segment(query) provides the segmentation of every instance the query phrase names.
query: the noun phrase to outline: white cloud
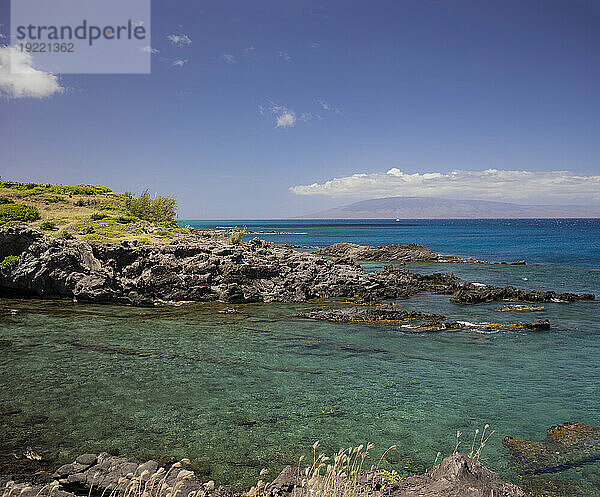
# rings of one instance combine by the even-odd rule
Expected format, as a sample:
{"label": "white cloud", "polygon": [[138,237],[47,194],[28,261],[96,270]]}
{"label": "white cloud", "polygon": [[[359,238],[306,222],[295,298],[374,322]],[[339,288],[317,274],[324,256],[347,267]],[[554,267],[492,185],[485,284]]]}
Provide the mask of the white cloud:
{"label": "white cloud", "polygon": [[236,62],[235,56],[233,54],[227,53],[225,53],[221,55],[220,59],[229,64],[232,64]]}
{"label": "white cloud", "polygon": [[282,58],[286,61],[290,61],[292,58],[289,54],[283,51],[278,51],[278,56]]}
{"label": "white cloud", "polygon": [[378,198],[397,196],[413,196],[467,199],[518,201],[529,203],[600,201],[600,176],[587,176],[577,175],[567,171],[526,171],[489,169],[481,171],[469,171],[455,170],[448,173],[422,173],[408,174],[395,167],[384,173],[361,173],[334,179],[318,184],[292,186],[289,191],[301,195],[323,195],[331,197]]}
{"label": "white cloud", "polygon": [[[268,106],[259,105],[259,113],[264,116],[268,114],[274,116],[275,120],[275,128],[286,128],[295,127],[297,120],[296,114],[293,110],[281,105],[274,104],[273,102],[269,102]],[[300,120],[306,120],[302,116]]]}
{"label": "white cloud", "polygon": [[190,45],[192,42],[191,38],[188,35],[184,34],[180,35],[172,34],[171,34],[167,36],[167,38],[173,45],[181,47],[181,46]]}
{"label": "white cloud", "polygon": [[145,46],[139,49],[142,52],[146,53],[150,53],[154,55],[159,53],[161,52],[157,49],[155,49],[150,46]]}
{"label": "white cloud", "polygon": [[318,48],[320,47],[320,43],[318,42],[311,42],[310,45],[311,48]]}
{"label": "white cloud", "polygon": [[286,110],[279,115],[276,120],[276,128],[286,128],[295,126],[296,122],[296,117],[293,111]]}
{"label": "white cloud", "polygon": [[173,61],[173,65],[176,66],[180,66],[180,67],[184,65],[188,62],[188,59],[176,59]]}
{"label": "white cloud", "polygon": [[57,93],[61,93],[65,90],[60,84],[58,78],[53,74],[38,70],[33,67],[33,60],[31,54],[26,52],[22,52],[15,47],[9,46],[0,46],[0,94],[9,98],[24,98],[28,97],[37,98],[41,98],[48,97]]}
{"label": "white cloud", "polygon": [[334,112],[339,115],[343,115],[343,113],[337,108],[333,106],[328,102],[322,99],[318,98],[314,100],[320,105],[323,110],[330,111]]}

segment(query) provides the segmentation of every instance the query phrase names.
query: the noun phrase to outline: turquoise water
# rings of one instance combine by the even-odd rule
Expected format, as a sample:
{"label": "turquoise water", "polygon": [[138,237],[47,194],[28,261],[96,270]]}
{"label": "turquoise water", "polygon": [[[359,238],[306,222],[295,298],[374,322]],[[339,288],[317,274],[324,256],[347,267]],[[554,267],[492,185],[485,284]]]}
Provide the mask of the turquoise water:
{"label": "turquoise water", "polygon": [[[284,463],[293,463],[318,439],[327,451],[373,440],[376,444],[373,461],[391,444],[398,444],[398,451],[384,464],[403,473],[421,472],[431,467],[438,451],[452,453],[457,429],[468,435],[488,422],[495,431],[481,459],[507,479],[520,482],[521,470],[511,464],[501,441],[505,435],[541,440],[548,426],[572,420],[600,426],[600,349],[599,302],[548,303],[542,313],[500,313],[498,302],[466,307],[450,303],[447,296],[419,296],[399,303],[407,307],[472,321],[519,322],[545,316],[554,324],[549,332],[534,333],[518,330],[487,333],[468,331],[416,335],[397,324],[376,325],[338,324],[295,319],[291,316],[309,305],[257,304],[238,306],[242,315],[217,314],[222,304],[201,304],[146,309],[21,300],[0,299],[0,407],[22,409],[20,414],[0,417],[4,433],[0,454],[31,447],[66,462],[82,452],[108,450],[139,457],[189,457],[204,476],[236,486],[246,486],[255,481],[262,466],[276,472]],[[423,264],[410,267],[419,272],[451,271],[471,281],[600,293],[596,258],[586,246],[574,254],[580,265],[487,266]],[[547,476],[582,481],[600,489],[600,463],[594,463]],[[502,252],[487,252],[486,259],[501,259],[513,250],[508,239]],[[44,424],[26,424],[25,417],[38,414],[49,417]]]}

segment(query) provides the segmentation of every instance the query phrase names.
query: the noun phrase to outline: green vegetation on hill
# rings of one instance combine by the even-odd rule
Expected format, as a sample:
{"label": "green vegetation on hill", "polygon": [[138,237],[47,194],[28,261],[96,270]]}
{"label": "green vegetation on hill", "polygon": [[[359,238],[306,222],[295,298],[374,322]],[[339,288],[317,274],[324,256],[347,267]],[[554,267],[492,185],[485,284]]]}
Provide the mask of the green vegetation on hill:
{"label": "green vegetation on hill", "polygon": [[156,195],[152,197],[147,189],[137,198],[129,193],[118,193],[107,187],[96,185],[59,185],[0,181],[0,227],[9,224],[25,224],[37,229],[43,230],[46,234],[68,239],[79,238],[106,244],[119,243],[126,240],[152,244],[169,242],[174,238],[187,235],[187,231],[176,224],[176,201],[174,197]]}
{"label": "green vegetation on hill", "polygon": [[40,218],[39,212],[35,207],[21,204],[9,203],[11,204],[6,204],[0,205],[0,225],[10,222],[24,223],[23,222],[35,221]]}
{"label": "green vegetation on hill", "polygon": [[72,186],[66,185],[42,184],[38,183],[27,183],[7,181],[2,181],[0,184],[0,189],[5,189],[21,191],[23,192],[32,191],[36,193],[54,193],[61,194],[86,195],[90,196],[95,195],[114,193],[110,188],[97,185],[76,185]]}

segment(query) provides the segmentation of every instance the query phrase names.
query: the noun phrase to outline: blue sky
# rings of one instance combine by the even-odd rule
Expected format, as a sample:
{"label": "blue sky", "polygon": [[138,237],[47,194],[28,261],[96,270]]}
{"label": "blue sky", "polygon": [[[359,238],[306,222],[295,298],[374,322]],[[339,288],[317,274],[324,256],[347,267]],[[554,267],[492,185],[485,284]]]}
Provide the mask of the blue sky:
{"label": "blue sky", "polygon": [[[417,195],[503,199],[525,203],[600,203],[600,2],[577,0],[502,0],[318,2],[282,1],[180,1],[152,0],[152,73],[148,75],[59,75],[46,96],[17,96],[5,82],[0,100],[0,174],[3,178],[66,183],[95,183],[136,192],[145,188],[178,196],[181,218],[274,218],[300,215],[374,196]],[[8,34],[8,7],[4,1],[0,10],[0,33]]]}

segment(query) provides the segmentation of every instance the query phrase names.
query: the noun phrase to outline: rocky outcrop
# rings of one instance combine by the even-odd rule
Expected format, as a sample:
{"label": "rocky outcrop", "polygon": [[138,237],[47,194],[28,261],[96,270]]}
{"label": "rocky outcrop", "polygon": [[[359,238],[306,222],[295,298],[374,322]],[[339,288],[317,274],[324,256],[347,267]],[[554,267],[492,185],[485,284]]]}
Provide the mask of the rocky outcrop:
{"label": "rocky outcrop", "polygon": [[397,488],[391,487],[389,493],[390,497],[489,497],[493,496],[512,497],[525,497],[525,493],[516,485],[504,482],[497,474],[481,465],[478,461],[457,454],[446,458],[438,465],[424,475],[409,478],[397,484]]}
{"label": "rocky outcrop", "polygon": [[[170,495],[201,497],[232,497],[237,494],[222,486],[216,487],[213,481],[203,483],[193,472],[185,468],[187,461],[183,460],[167,469],[159,468],[155,460],[140,464],[135,460],[113,456],[103,453],[99,455],[87,454],[79,457],[72,463],[60,467],[52,476],[53,480],[43,485],[8,482],[5,488],[13,495],[24,497],[74,497],[78,495],[110,495],[116,497],[141,494],[145,490],[153,497],[166,497]],[[407,497],[488,497],[492,496],[515,497],[525,497],[523,491],[516,485],[503,482],[498,475],[482,466],[479,462],[461,455],[454,455],[448,457],[426,474],[389,484],[384,489],[380,483],[372,484],[369,494],[374,496]],[[287,497],[302,495],[297,468],[287,466],[271,484],[260,484],[247,494],[256,495]]]}
{"label": "rocky outcrop", "polygon": [[404,310],[399,306],[392,304],[382,304],[384,305],[361,307],[348,307],[338,308],[322,307],[308,311],[299,313],[295,316],[300,318],[313,319],[335,322],[394,322],[412,320],[441,320],[446,319],[444,316]]}
{"label": "rocky outcrop", "polygon": [[594,297],[520,290],[487,286],[484,291],[479,287],[461,281],[451,274],[420,275],[403,268],[388,267],[382,271],[366,272],[350,259],[327,260],[318,256],[255,239],[235,246],[227,245],[221,234],[214,238],[191,234],[187,239],[160,246],[135,246],[125,242],[118,246],[106,246],[79,240],[63,240],[48,236],[26,227],[6,227],[0,230],[0,261],[10,255],[19,256],[15,262],[0,269],[0,295],[74,299],[87,302],[147,305],[164,302],[199,301],[220,301],[228,303],[261,302],[303,302],[322,296],[349,298],[370,302],[405,298],[411,295],[427,292],[454,296],[454,301],[468,303],[513,296],[521,300],[559,299],[570,300]]}
{"label": "rocky outcrop", "polygon": [[591,426],[580,422],[571,422],[551,427],[546,431],[547,435],[546,439],[542,441],[524,440],[506,436],[502,442],[508,449],[513,460],[523,471],[534,473],[545,473],[558,471],[600,460],[600,427]]}
{"label": "rocky outcrop", "polygon": [[552,323],[547,319],[537,319],[528,323],[507,324],[503,323],[477,323],[461,321],[450,321],[444,316],[440,315],[423,313],[416,311],[408,311],[395,304],[383,304],[378,306],[344,307],[321,307],[298,313],[294,317],[345,323],[378,323],[412,321],[424,321],[424,323],[415,325],[407,325],[406,327],[414,331],[428,332],[433,331],[454,331],[466,329],[497,330],[524,329],[538,331],[550,329]]}
{"label": "rocky outcrop", "polygon": [[[375,262],[414,263],[420,262],[441,263],[478,264],[498,264],[498,263],[483,261],[470,257],[463,257],[444,255],[439,254],[424,246],[415,243],[407,244],[394,244],[382,246],[362,246],[357,244],[345,242],[340,242],[326,247],[318,248],[315,252],[316,254],[329,257],[346,258],[363,262]],[[523,260],[510,263],[503,262],[499,264],[525,265],[527,263]]]}
{"label": "rocky outcrop", "polygon": [[521,289],[510,286],[502,287],[487,285],[482,286],[470,284],[465,284],[460,286],[450,299],[453,303],[467,304],[471,304],[501,300],[531,302],[571,302],[579,300],[594,300],[595,296],[590,294],[557,293],[553,291],[544,291]]}
{"label": "rocky outcrop", "polygon": [[436,262],[440,256],[438,254],[424,246],[416,244],[395,244],[384,246],[362,246],[357,244],[344,242],[339,242],[327,247],[319,248],[315,253],[319,255],[331,257],[347,257],[358,261],[369,262]]}
{"label": "rocky outcrop", "polygon": [[[516,485],[504,482],[497,474],[482,466],[478,461],[456,454],[446,458],[438,465],[423,475],[411,477],[404,480],[383,486],[379,481],[370,493],[374,495],[383,495],[391,497],[490,497],[494,496],[511,497],[525,497],[525,493]],[[266,494],[281,497],[299,497],[302,493],[299,488],[298,469],[288,466],[271,484],[266,486]]]}

